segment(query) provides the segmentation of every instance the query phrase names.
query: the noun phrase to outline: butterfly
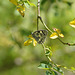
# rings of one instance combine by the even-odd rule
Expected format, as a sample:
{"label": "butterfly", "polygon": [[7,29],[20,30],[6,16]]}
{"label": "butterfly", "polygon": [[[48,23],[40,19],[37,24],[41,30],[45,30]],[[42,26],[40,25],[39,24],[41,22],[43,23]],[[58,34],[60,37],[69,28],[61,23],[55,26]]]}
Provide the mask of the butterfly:
{"label": "butterfly", "polygon": [[39,30],[34,32],[33,31],[32,36],[39,44],[43,44],[46,38],[48,31],[46,30]]}

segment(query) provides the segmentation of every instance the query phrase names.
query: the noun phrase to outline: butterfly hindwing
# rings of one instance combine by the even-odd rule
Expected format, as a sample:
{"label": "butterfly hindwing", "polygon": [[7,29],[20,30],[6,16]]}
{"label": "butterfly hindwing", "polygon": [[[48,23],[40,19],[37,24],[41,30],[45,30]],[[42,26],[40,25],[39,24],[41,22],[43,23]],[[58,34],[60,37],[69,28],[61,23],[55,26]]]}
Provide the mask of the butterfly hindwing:
{"label": "butterfly hindwing", "polygon": [[45,40],[48,32],[46,31],[48,30],[40,30],[33,32],[32,35],[35,40],[40,44],[44,43]]}

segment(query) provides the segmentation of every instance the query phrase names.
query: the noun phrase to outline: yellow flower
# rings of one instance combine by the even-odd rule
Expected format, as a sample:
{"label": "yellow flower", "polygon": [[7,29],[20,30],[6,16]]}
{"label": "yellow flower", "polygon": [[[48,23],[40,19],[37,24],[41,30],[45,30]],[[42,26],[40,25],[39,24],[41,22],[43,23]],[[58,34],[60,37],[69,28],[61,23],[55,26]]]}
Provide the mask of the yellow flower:
{"label": "yellow flower", "polygon": [[29,38],[30,38],[30,39],[24,42],[24,46],[28,46],[29,45],[33,42],[33,46],[36,46],[37,42],[32,36],[33,35],[28,35],[30,36],[26,36]]}
{"label": "yellow flower", "polygon": [[68,24],[74,28],[75,28],[75,19]]}
{"label": "yellow flower", "polygon": [[16,0],[8,0],[15,5],[16,5],[17,9],[17,11],[22,15],[20,16],[24,17],[25,6],[23,2]]}
{"label": "yellow flower", "polygon": [[63,39],[64,36],[59,29],[55,28],[52,29],[56,32],[53,32],[50,36],[51,39],[55,39],[59,37],[58,36],[62,37]]}
{"label": "yellow flower", "polygon": [[51,34],[50,37],[52,39],[56,39],[58,36],[59,35],[55,32]]}

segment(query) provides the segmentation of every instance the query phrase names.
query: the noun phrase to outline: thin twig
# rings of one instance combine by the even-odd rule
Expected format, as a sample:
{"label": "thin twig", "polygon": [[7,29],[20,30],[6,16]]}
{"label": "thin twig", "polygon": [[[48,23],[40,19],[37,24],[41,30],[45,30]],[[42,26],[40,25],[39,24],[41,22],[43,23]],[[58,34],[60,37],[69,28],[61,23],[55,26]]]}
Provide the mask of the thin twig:
{"label": "thin twig", "polygon": [[39,18],[40,20],[47,30],[51,33],[53,33],[47,26],[42,19],[40,15],[40,0],[37,0],[37,31],[39,28],[38,24],[39,26]]}
{"label": "thin twig", "polygon": [[38,17],[47,30],[51,33],[53,33],[47,26],[42,19],[40,15],[39,17]]}
{"label": "thin twig", "polygon": [[[44,49],[44,52],[46,53],[46,51],[48,48],[47,49],[43,43],[42,45]],[[46,56],[51,63],[54,64],[50,57],[48,56]],[[46,54],[45,54],[45,55],[46,55]]]}
{"label": "thin twig", "polygon": [[[47,30],[51,33],[53,33],[47,26],[42,19],[42,17],[40,15],[40,0],[37,0],[37,31],[39,28],[38,23],[39,25],[39,18],[40,20]],[[59,41],[65,45],[71,46],[75,46],[75,43],[66,43],[62,41],[62,40],[58,38]]]}
{"label": "thin twig", "polygon": [[[63,68],[74,73],[75,73],[75,71],[73,71],[73,70],[61,65],[55,64],[51,59],[49,56],[46,56],[50,62],[50,64],[51,62],[53,66],[56,67]],[[46,54],[46,49],[47,49],[44,45],[43,43],[42,45]],[[53,70],[55,70],[54,68]],[[57,71],[57,70],[56,69],[56,71]],[[59,72],[59,71],[58,70],[58,72]]]}
{"label": "thin twig", "polygon": [[45,54],[46,52],[46,50],[44,44],[42,44],[42,45],[44,49]]}
{"label": "thin twig", "polygon": [[40,16],[40,0],[38,0],[37,7],[38,16]]}
{"label": "thin twig", "polygon": [[37,0],[37,31],[39,28],[38,24],[39,26],[39,20],[38,16],[40,16],[40,0]]}
{"label": "thin twig", "polygon": [[70,46],[75,46],[75,43],[66,43],[62,41],[62,40],[58,38],[58,39],[62,44]]}

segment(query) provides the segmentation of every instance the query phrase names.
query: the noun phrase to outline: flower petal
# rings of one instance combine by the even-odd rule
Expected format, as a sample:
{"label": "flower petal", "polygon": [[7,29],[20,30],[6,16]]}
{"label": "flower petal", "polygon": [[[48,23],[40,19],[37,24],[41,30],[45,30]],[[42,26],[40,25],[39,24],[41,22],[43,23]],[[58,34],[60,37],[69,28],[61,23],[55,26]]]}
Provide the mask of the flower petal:
{"label": "flower petal", "polygon": [[75,19],[68,24],[74,28],[75,28]]}
{"label": "flower petal", "polygon": [[36,46],[37,42],[34,38],[33,41],[33,46]]}
{"label": "flower petal", "polygon": [[62,32],[58,29],[56,28],[55,28],[52,29],[59,34]]}
{"label": "flower petal", "polygon": [[32,39],[30,39],[24,42],[24,46],[27,46],[31,44],[32,43]]}
{"label": "flower petal", "polygon": [[25,6],[22,2],[22,4],[18,4],[17,6],[17,10],[22,16],[23,18],[24,16]]}
{"label": "flower petal", "polygon": [[59,34],[59,36],[63,38],[65,36],[63,34]]}
{"label": "flower petal", "polygon": [[55,32],[51,34],[50,37],[51,39],[55,39],[58,38],[58,34]]}

